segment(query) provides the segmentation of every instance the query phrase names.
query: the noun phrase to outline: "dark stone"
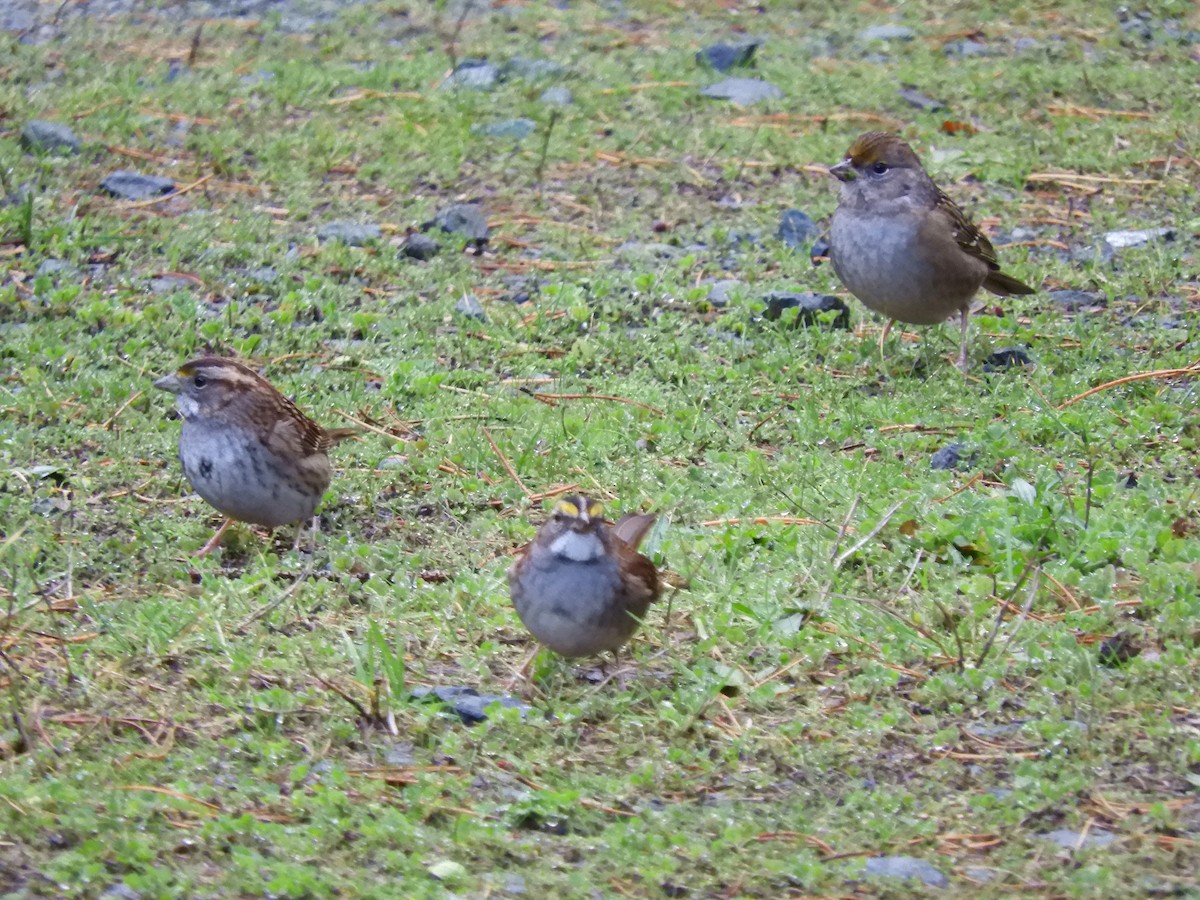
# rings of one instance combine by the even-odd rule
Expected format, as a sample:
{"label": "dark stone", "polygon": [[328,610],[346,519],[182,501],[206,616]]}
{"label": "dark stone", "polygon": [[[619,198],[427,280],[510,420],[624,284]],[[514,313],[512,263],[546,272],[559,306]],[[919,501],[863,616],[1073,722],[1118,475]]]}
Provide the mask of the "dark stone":
{"label": "dark stone", "polygon": [[70,127],[62,124],[43,120],[30,120],[22,129],[20,135],[20,146],[28,152],[73,154],[78,152],[82,144]]}
{"label": "dark stone", "polygon": [[810,258],[814,266],[819,265],[830,256],[830,244],[827,236],[823,236],[814,241],[810,254]]}
{"label": "dark stone", "polygon": [[422,226],[424,230],[434,227],[448,233],[461,235],[480,245],[487,242],[489,230],[484,212],[479,205],[470,203],[458,203],[440,209],[432,222],[426,223]]}
{"label": "dark stone", "polygon": [[767,305],[763,315],[767,320],[778,320],[786,309],[799,308],[797,324],[807,326],[819,323],[819,315],[833,311],[837,313],[832,322],[832,327],[840,329],[849,329],[850,317],[849,308],[837,297],[809,292],[772,291],[763,298]]}
{"label": "dark stone", "polygon": [[728,78],[699,91],[701,95],[708,98],[729,100],[740,105],[749,105],[763,101],[784,97],[784,92],[776,86],[764,80],[744,78]]}
{"label": "dark stone", "polygon": [[901,99],[918,109],[925,111],[935,111],[945,109],[947,104],[930,97],[913,85],[903,84],[897,92]]}
{"label": "dark stone", "polygon": [[473,125],[471,129],[473,133],[483,134],[490,137],[507,138],[518,140],[523,140],[533,133],[537,125],[533,120],[526,118],[515,118],[491,123]]}
{"label": "dark stone", "polygon": [[819,234],[819,230],[811,218],[802,211],[794,209],[788,209],[782,215],[777,231],[777,238],[792,249],[799,249],[807,242]]}
{"label": "dark stone", "polygon": [[907,880],[915,879],[927,885],[938,887],[946,887],[949,883],[948,877],[931,864],[918,858],[905,856],[897,856],[887,857],[879,856],[868,858],[864,869],[864,875]]}
{"label": "dark stone", "polygon": [[100,184],[101,188],[114,197],[131,200],[143,200],[170,194],[176,187],[174,180],[158,176],[151,176],[125,170],[117,170],[106,177]]}
{"label": "dark stone", "polygon": [[955,442],[939,449],[931,457],[930,466],[931,470],[952,470],[958,467],[963,444]]}
{"label": "dark stone", "polygon": [[339,241],[350,246],[362,246],[381,237],[381,230],[378,225],[357,223],[345,221],[335,221],[326,223],[319,227],[317,231],[318,240],[322,242]]}
{"label": "dark stone", "polygon": [[753,57],[756,50],[763,42],[758,39],[748,39],[730,44],[722,42],[706,47],[696,53],[696,58],[699,63],[707,65],[719,72],[725,72],[736,67],[748,67],[753,65]]}
{"label": "dark stone", "polygon": [[982,367],[984,372],[996,372],[1019,366],[1032,366],[1033,362],[1026,349],[1019,346],[1015,346],[998,350],[989,355],[984,361]]}
{"label": "dark stone", "polygon": [[459,716],[464,724],[476,724],[487,720],[486,708],[494,703],[498,703],[504,708],[514,708],[519,710],[523,719],[532,707],[510,695],[481,694],[473,688],[450,686],[432,688],[420,687],[412,690],[413,699],[423,700],[430,697],[443,703]]}
{"label": "dark stone", "polygon": [[421,261],[426,261],[434,257],[440,250],[440,246],[434,239],[423,233],[413,233],[408,236],[399,248],[402,256]]}
{"label": "dark stone", "polygon": [[1140,655],[1141,649],[1137,644],[1135,639],[1127,632],[1118,632],[1101,643],[1098,650],[1098,662],[1102,665],[1109,668],[1116,668],[1121,666]]}

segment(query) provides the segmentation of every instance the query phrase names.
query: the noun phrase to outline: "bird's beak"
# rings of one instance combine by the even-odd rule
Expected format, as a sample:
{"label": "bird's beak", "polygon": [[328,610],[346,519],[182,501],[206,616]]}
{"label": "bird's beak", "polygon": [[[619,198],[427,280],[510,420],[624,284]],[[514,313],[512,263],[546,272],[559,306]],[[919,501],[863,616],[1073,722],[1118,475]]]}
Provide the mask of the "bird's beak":
{"label": "bird's beak", "polygon": [[179,393],[182,388],[182,381],[176,373],[162,377],[153,383],[153,387],[173,393]]}
{"label": "bird's beak", "polygon": [[855,181],[856,173],[848,157],[839,163],[829,168],[829,172],[840,181],[845,182]]}

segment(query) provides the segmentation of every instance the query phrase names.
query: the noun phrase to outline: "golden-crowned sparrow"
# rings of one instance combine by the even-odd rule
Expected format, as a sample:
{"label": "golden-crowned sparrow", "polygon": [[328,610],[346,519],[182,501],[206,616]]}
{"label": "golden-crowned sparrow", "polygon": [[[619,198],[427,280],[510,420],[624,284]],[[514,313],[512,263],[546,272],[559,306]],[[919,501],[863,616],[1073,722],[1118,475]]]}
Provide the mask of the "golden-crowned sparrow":
{"label": "golden-crowned sparrow", "polygon": [[829,169],[842,183],[830,235],[832,266],[845,287],[869,308],[891,318],[880,344],[896,320],[913,324],[935,324],[959,313],[962,333],[958,365],[964,372],[967,367],[967,338],[970,302],[981,287],[1000,296],[1032,294],[1035,290],[1001,271],[992,245],[959,208],[930,178],[910,146],[898,136],[885,132],[867,132],[854,141],[843,160]]}

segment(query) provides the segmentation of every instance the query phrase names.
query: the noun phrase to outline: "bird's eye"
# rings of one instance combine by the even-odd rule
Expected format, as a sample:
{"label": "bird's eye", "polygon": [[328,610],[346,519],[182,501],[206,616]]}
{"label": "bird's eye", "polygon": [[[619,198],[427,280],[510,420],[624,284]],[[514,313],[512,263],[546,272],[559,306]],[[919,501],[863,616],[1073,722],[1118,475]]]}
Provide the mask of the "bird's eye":
{"label": "bird's eye", "polygon": [[196,388],[203,388],[208,383],[209,379],[200,374],[196,374],[193,378],[193,383]]}
{"label": "bird's eye", "polygon": [[889,166],[883,162],[875,162],[871,168],[872,172],[877,175],[881,175],[885,173],[889,170]]}

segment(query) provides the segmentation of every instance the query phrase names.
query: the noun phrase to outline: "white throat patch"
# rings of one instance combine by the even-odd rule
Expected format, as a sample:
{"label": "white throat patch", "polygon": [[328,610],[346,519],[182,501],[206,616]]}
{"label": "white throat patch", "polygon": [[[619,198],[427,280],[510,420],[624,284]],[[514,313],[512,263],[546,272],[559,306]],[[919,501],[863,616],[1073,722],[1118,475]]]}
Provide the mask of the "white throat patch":
{"label": "white throat patch", "polygon": [[593,532],[581,533],[569,530],[552,541],[550,548],[556,556],[577,562],[589,562],[604,555],[604,548],[598,536]]}
{"label": "white throat patch", "polygon": [[195,398],[184,394],[178,394],[176,397],[176,406],[181,416],[186,419],[190,419],[199,415],[199,404]]}

